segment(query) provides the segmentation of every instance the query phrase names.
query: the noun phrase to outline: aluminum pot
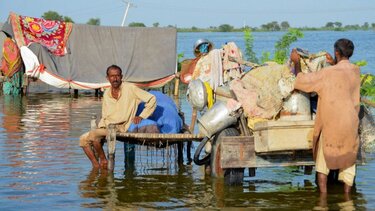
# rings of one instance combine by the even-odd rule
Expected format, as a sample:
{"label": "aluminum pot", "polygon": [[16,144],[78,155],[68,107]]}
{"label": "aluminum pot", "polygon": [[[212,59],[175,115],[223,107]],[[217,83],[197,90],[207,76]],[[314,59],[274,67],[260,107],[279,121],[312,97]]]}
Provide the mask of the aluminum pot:
{"label": "aluminum pot", "polygon": [[210,138],[216,133],[236,123],[238,118],[238,115],[231,113],[229,109],[227,108],[225,103],[220,101],[217,101],[205,114],[198,119],[198,126],[200,133]]}
{"label": "aluminum pot", "polygon": [[193,80],[189,83],[187,91],[187,97],[188,101],[192,106],[192,107],[197,109],[198,110],[203,110],[207,104],[207,92],[205,86],[201,80],[197,79],[198,80]]}
{"label": "aluminum pot", "polygon": [[207,39],[198,39],[195,43],[193,47],[193,51],[195,56],[198,57],[201,53],[199,49],[200,45],[204,44],[208,44],[208,51],[211,51],[214,47],[213,43],[211,42]]}

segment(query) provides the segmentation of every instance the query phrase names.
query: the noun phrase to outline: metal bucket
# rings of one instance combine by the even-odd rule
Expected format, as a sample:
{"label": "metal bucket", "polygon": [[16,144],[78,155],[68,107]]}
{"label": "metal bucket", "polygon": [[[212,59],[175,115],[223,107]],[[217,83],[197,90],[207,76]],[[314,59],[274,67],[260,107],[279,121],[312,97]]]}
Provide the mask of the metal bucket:
{"label": "metal bucket", "polygon": [[202,116],[198,120],[198,126],[200,133],[210,138],[216,133],[220,131],[237,122],[238,116],[231,113],[230,111],[223,102],[217,101],[210,110],[209,110]]}
{"label": "metal bucket", "polygon": [[310,99],[309,94],[297,91],[294,91],[291,96],[284,101],[283,109],[281,110],[280,115],[280,120],[291,121],[296,121],[311,120],[311,116]]}

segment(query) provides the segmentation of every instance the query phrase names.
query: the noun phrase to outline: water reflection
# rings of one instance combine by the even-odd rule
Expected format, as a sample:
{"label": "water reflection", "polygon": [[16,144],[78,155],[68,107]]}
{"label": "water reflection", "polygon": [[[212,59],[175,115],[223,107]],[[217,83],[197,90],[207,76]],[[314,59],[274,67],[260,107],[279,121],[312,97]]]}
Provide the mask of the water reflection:
{"label": "water reflection", "polygon": [[[63,95],[44,94],[25,97],[0,96],[0,202],[2,210],[19,210],[19,206],[26,210],[34,210],[43,206],[47,209],[68,210],[94,209],[115,210],[139,208],[162,209],[220,209],[241,208],[245,210],[298,210],[327,209],[334,210],[354,208],[361,210],[374,207],[375,196],[373,171],[375,162],[369,158],[367,166],[358,166],[357,191],[348,198],[344,197],[341,186],[329,192],[326,198],[320,196],[314,183],[314,175],[304,175],[300,168],[268,168],[258,169],[256,177],[245,177],[244,183],[239,186],[226,186],[223,179],[215,179],[205,176],[204,168],[194,165],[178,165],[176,148],[172,146],[165,148],[157,148],[150,146],[136,146],[130,151],[119,142],[117,146],[115,172],[93,170],[79,147],[77,137],[89,129],[91,116],[100,112],[101,101],[93,97],[83,97],[76,99]],[[181,108],[188,107],[182,101]],[[185,112],[185,116],[189,118],[189,112]],[[186,148],[184,157],[186,162]],[[125,165],[126,160],[131,162]]]}

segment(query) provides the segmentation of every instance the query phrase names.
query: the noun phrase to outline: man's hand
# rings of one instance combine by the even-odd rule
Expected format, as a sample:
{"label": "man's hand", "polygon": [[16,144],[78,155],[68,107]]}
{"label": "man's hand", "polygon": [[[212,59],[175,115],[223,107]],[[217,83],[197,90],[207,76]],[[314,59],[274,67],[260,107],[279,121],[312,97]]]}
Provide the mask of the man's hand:
{"label": "man's hand", "polygon": [[300,56],[297,52],[296,49],[293,49],[290,56],[291,61],[295,64],[295,65],[299,63]]}
{"label": "man's hand", "polygon": [[326,55],[326,62],[330,64],[331,65],[335,65],[335,61],[331,55],[327,52]]}
{"label": "man's hand", "polygon": [[133,119],[133,123],[135,124],[139,124],[143,118],[139,116],[135,116]]}

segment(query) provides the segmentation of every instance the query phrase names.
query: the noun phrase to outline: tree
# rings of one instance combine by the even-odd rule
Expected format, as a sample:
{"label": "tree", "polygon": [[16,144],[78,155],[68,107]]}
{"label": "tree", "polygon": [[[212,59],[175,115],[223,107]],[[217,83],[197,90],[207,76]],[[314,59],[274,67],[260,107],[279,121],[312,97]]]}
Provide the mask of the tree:
{"label": "tree", "polygon": [[218,27],[218,31],[223,32],[231,32],[234,28],[234,27],[228,24],[223,24]]}
{"label": "tree", "polygon": [[334,27],[334,23],[332,22],[327,22],[325,26],[327,28],[333,28]]}
{"label": "tree", "polygon": [[335,27],[340,28],[342,27],[342,23],[340,22],[335,22],[334,25]]}
{"label": "tree", "polygon": [[272,22],[265,24],[261,25],[261,27],[263,30],[270,31],[280,31],[281,27],[279,25],[277,21],[272,21]]}
{"label": "tree", "polygon": [[191,30],[193,31],[197,31],[199,29],[197,28],[198,27],[192,26]]}
{"label": "tree", "polygon": [[58,13],[59,12],[53,11],[49,11],[44,13],[43,12],[42,18],[48,20],[50,20],[61,21],[74,23],[73,19],[67,16],[63,16]]}
{"label": "tree", "polygon": [[43,19],[49,20],[53,20],[62,21],[64,20],[63,16],[58,13],[54,11],[47,11],[49,12],[45,12],[42,16]]}
{"label": "tree", "polygon": [[69,22],[74,23],[74,21],[72,20],[73,19],[67,16],[64,16],[63,19],[64,22]]}
{"label": "tree", "polygon": [[283,23],[282,21],[280,25],[282,30],[287,30],[290,26],[288,22],[287,21],[283,21]]}
{"label": "tree", "polygon": [[153,22],[153,27],[159,27],[160,23],[159,25],[159,22],[155,22],[154,24]]}
{"label": "tree", "polygon": [[100,18],[90,18],[86,24],[91,25],[95,25],[99,26],[100,24]]}
{"label": "tree", "polygon": [[131,24],[130,22],[128,26],[131,27],[146,27],[144,23],[138,22],[131,22]]}
{"label": "tree", "polygon": [[369,28],[369,23],[367,22],[365,22],[362,27],[364,30],[368,30]]}

